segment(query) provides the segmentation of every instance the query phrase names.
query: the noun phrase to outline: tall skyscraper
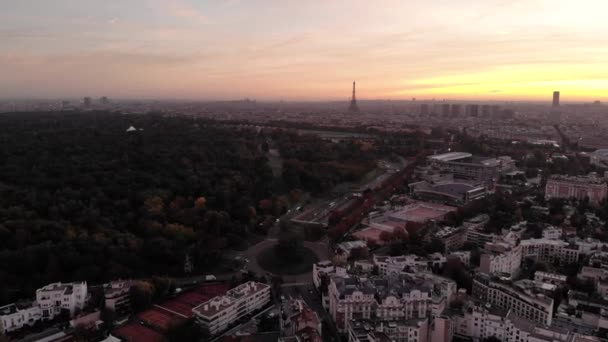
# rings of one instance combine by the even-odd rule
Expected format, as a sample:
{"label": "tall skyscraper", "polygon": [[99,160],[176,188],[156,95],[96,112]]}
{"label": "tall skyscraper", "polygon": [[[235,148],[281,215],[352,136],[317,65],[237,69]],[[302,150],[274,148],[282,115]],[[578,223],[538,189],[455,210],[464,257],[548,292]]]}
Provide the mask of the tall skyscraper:
{"label": "tall skyscraper", "polygon": [[448,117],[450,113],[450,104],[442,104],[442,116],[444,117]]}
{"label": "tall skyscraper", "polygon": [[353,80],[352,96],[350,104],[348,110],[351,112],[359,112],[359,110],[356,99],[356,84]]}
{"label": "tall skyscraper", "polygon": [[454,117],[460,116],[461,114],[461,105],[459,104],[452,104],[451,109],[451,115]]}
{"label": "tall skyscraper", "polygon": [[92,104],[92,99],[89,97],[84,97],[83,102],[84,106],[86,107],[90,107]]}
{"label": "tall skyscraper", "polygon": [[560,104],[560,92],[558,91],[554,91],[553,94],[553,101],[552,103],[553,107],[558,107]]}
{"label": "tall skyscraper", "polygon": [[479,115],[479,105],[475,104],[470,104],[468,107],[468,114],[473,117],[478,117]]}

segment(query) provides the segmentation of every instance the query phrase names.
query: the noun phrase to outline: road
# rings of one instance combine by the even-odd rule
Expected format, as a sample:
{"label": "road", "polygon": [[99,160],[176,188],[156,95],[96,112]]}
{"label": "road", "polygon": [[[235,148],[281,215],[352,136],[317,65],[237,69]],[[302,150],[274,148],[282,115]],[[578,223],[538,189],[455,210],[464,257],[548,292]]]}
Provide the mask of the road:
{"label": "road", "polygon": [[334,325],[330,315],[323,307],[321,300],[321,294],[319,294],[311,283],[306,285],[284,285],[281,287],[282,293],[286,300],[290,298],[302,298],[307,305],[314,311],[317,313],[318,317],[322,320],[322,324],[326,327],[333,337],[332,341],[340,341],[340,335]]}
{"label": "road", "polygon": [[[260,252],[277,244],[278,240],[274,238],[269,238],[251,247],[243,253],[246,258],[249,259],[248,270],[255,273],[259,276],[264,276],[269,273],[260,266],[257,261],[257,257]],[[315,242],[303,241],[303,246],[313,251],[320,260],[325,260],[330,258],[330,250],[327,244],[323,242]],[[312,272],[309,272],[298,275],[282,275],[283,283],[289,284],[290,283],[312,283]]]}

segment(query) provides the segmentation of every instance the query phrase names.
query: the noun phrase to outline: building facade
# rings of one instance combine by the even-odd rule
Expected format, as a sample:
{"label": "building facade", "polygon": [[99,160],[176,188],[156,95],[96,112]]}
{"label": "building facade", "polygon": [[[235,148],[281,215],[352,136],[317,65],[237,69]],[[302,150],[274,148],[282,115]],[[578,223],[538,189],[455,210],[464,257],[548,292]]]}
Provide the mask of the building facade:
{"label": "building facade", "polygon": [[608,196],[608,188],[604,179],[594,175],[573,177],[555,175],[548,178],[545,188],[545,199],[558,198],[572,198],[581,199],[588,198],[591,203],[598,204]]}
{"label": "building facade", "polygon": [[232,324],[241,318],[253,312],[262,308],[270,302],[270,286],[266,284],[251,281],[236,287],[228,291],[225,295],[212,298],[208,301],[192,309],[196,320],[201,326],[207,329],[213,335],[222,332]]}
{"label": "building facade", "polygon": [[86,303],[88,294],[87,283],[85,282],[80,282],[76,283],[53,283],[41,288],[36,291],[36,300],[42,311],[42,319],[52,319],[61,313],[62,310],[68,310],[70,314],[70,317],[72,317],[84,308]]}
{"label": "building facade", "polygon": [[542,324],[551,325],[553,313],[553,300],[541,294],[525,293],[518,289],[507,284],[502,283],[488,275],[478,274],[473,278],[473,289],[472,291],[473,297],[480,299],[503,310],[511,310],[514,314],[529,320]]}

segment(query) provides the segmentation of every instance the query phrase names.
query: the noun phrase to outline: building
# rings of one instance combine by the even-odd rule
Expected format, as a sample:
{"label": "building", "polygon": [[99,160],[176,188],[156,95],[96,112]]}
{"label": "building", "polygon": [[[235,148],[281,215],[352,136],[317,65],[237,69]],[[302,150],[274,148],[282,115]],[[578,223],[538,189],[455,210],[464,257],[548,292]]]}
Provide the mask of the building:
{"label": "building", "polygon": [[385,342],[389,341],[402,342],[427,342],[429,334],[429,320],[425,318],[420,319],[400,320],[389,320],[357,319],[349,321],[347,334],[349,342]]}
{"label": "building", "polygon": [[114,281],[103,286],[105,301],[105,308],[111,310],[119,316],[127,315],[130,311],[131,307],[130,302],[130,295],[131,281]]}
{"label": "building", "polygon": [[420,109],[420,115],[423,116],[428,116],[430,113],[429,109],[429,105],[427,104],[421,104]]}
{"label": "building", "polygon": [[55,283],[44,286],[36,291],[36,301],[41,309],[42,311],[42,318],[45,320],[54,318],[61,313],[62,310],[68,310],[71,318],[84,309],[88,295],[87,282],[80,282],[76,283]]}
{"label": "building", "polygon": [[542,232],[542,238],[546,239],[550,239],[557,240],[561,238],[562,234],[562,229],[552,226],[548,226],[550,227],[545,227]]}
{"label": "building", "polygon": [[579,246],[571,244],[561,240],[556,240],[546,239],[530,239],[521,241],[522,251],[522,258],[532,258],[536,260],[548,263],[552,263],[557,261],[563,264],[578,262],[579,256],[580,255]]}
{"label": "building", "polygon": [[451,109],[451,116],[453,117],[457,117],[461,115],[461,111],[462,107],[460,104],[452,104]]}
{"label": "building", "polygon": [[561,106],[560,105],[560,92],[558,91],[554,91],[553,94],[552,106],[555,107]]}
{"label": "building", "polygon": [[441,113],[443,117],[448,117],[450,114],[450,104],[442,104],[441,109]]}
{"label": "building", "polygon": [[563,286],[566,285],[567,277],[564,275],[553,273],[548,272],[536,271],[534,274],[534,280],[559,286]]}
{"label": "building", "polygon": [[450,317],[451,323],[453,326],[453,335],[466,338],[471,338],[475,341],[479,341],[491,337],[495,337],[504,342],[507,331],[507,323],[506,318],[508,311],[489,304],[478,301],[467,297],[461,310],[454,310],[446,311],[446,315]]}
{"label": "building", "polygon": [[33,326],[34,324],[42,319],[42,312],[39,306],[31,302],[25,303],[14,303],[0,307],[0,334],[16,331],[26,326]]}
{"label": "building", "polygon": [[92,106],[92,99],[89,97],[84,97],[83,100],[84,107],[88,108]]}
{"label": "building", "polygon": [[463,246],[466,241],[466,229],[464,226],[456,227],[451,227],[447,226],[442,228],[434,234],[436,238],[440,239],[443,243],[447,251],[454,251],[459,249]]}
{"label": "building", "polygon": [[385,276],[392,274],[400,274],[408,268],[413,270],[424,271],[437,267],[443,266],[446,261],[446,257],[439,253],[434,253],[425,258],[414,255],[390,256],[383,256],[373,255],[373,265],[377,267],[380,275]]}
{"label": "building", "polygon": [[434,281],[408,274],[393,275],[383,277],[332,277],[329,288],[329,312],[335,323],[338,330],[346,333],[350,321],[354,319],[369,319],[374,318],[380,320],[405,320],[425,318],[432,312],[434,304],[434,295],[436,301],[445,303],[447,299],[433,291]]}
{"label": "building", "polygon": [[487,192],[485,187],[461,182],[444,182],[430,183],[426,181],[419,181],[408,185],[411,193],[414,198],[426,201],[442,203],[450,205],[462,206],[472,201],[485,197]]}
{"label": "building", "polygon": [[281,331],[283,336],[288,337],[295,337],[297,341],[316,342],[322,342],[322,323],[316,312],[311,309],[302,299],[290,300],[286,305],[283,306],[286,319],[285,320],[281,319]]}
{"label": "building", "polygon": [[468,107],[468,115],[474,117],[478,117],[479,115],[479,105],[475,104],[470,104]]}
{"label": "building", "polygon": [[476,274],[473,280],[473,288],[472,293],[473,297],[480,299],[501,309],[510,310],[514,314],[537,323],[551,325],[553,313],[553,299],[549,298],[542,294],[531,293],[525,293],[520,289],[501,282],[496,279],[484,274]]}
{"label": "building", "polygon": [[443,171],[452,173],[455,179],[466,180],[484,184],[489,186],[498,180],[501,174],[513,171],[516,169],[514,160],[507,156],[495,158],[473,157],[470,153],[460,152],[452,152],[443,154],[430,156],[427,159],[430,165]]}
{"label": "building", "polygon": [[495,243],[487,242],[485,246],[480,258],[480,271],[486,274],[513,279],[519,274],[522,257],[522,250],[521,245],[516,245],[514,246],[503,242]]}
{"label": "building", "polygon": [[241,318],[262,308],[270,302],[270,286],[266,284],[251,281],[236,287],[228,291],[225,295],[215,297],[207,301],[192,309],[196,321],[213,335],[223,331]]}
{"label": "building", "polygon": [[597,177],[594,173],[593,175],[572,177],[559,175],[552,175],[547,181],[545,188],[545,199],[558,198],[572,198],[581,199],[588,198],[591,203],[598,204],[608,196],[608,188],[605,179]]}
{"label": "building", "polygon": [[350,257],[351,253],[354,249],[363,249],[368,250],[368,247],[366,241],[357,240],[355,241],[349,241],[343,242],[337,245],[336,248],[337,252],[341,254],[347,259]]}

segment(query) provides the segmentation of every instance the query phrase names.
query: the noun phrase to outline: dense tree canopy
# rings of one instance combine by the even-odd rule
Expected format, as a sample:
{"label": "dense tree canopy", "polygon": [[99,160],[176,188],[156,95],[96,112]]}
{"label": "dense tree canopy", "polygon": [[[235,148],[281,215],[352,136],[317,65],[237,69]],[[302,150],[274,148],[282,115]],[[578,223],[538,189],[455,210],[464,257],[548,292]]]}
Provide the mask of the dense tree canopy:
{"label": "dense tree canopy", "polygon": [[[24,296],[31,296],[33,289],[52,281],[86,280],[95,282],[109,279],[182,273],[186,253],[190,253],[195,269],[202,272],[217,259],[222,248],[241,240],[244,233],[256,224],[256,207],[260,200],[271,197],[271,171],[264,156],[258,147],[263,140],[253,131],[219,127],[209,122],[187,118],[172,118],[155,115],[127,115],[108,113],[21,113],[0,115],[0,258],[0,283],[5,284],[0,292],[0,303]],[[126,132],[131,125],[136,131]]]}

